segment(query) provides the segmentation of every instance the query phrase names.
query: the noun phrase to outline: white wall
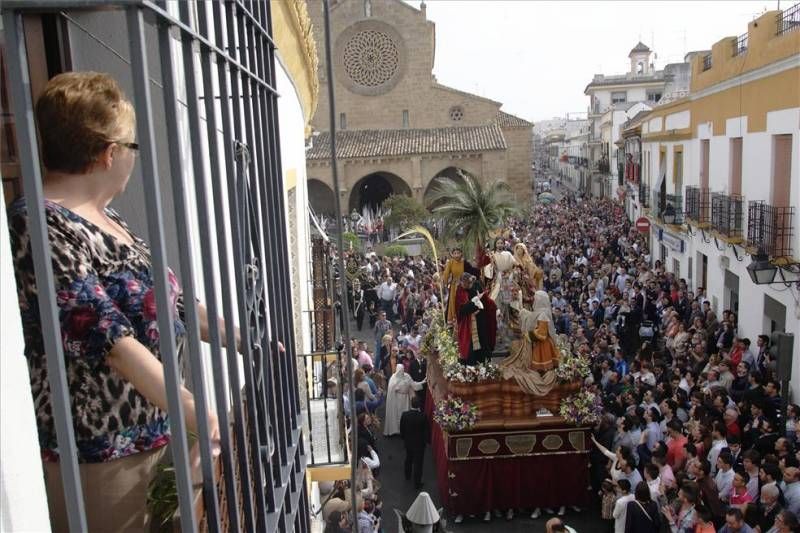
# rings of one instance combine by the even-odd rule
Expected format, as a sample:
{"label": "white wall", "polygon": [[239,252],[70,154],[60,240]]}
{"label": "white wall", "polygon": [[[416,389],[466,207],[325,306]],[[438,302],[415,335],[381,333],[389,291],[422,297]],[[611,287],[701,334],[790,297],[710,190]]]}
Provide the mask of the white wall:
{"label": "white wall", "polygon": [[14,532],[21,531],[50,532],[49,516],[27,363],[24,354],[24,343],[11,255],[5,203],[0,201],[0,293],[4,295],[3,302],[0,306],[0,405],[3,411],[0,420],[0,531]]}
{"label": "white wall", "polygon": [[[684,185],[699,185],[700,163],[700,143],[703,138],[710,141],[709,189],[714,192],[729,192],[730,152],[731,138],[742,137],[742,193],[746,207],[749,201],[763,200],[770,204],[772,192],[773,135],[790,134],[794,135],[791,177],[791,204],[795,209],[794,228],[800,227],[800,107],[768,112],[766,131],[749,133],[747,116],[727,119],[724,132],[714,132],[712,123],[699,124],[693,140],[684,142]],[[790,387],[795,403],[800,399],[800,295],[798,290],[780,285],[758,286],[751,282],[745,269],[752,259],[746,256],[739,262],[731,249],[720,241],[725,250],[717,248],[713,239],[706,243],[699,232],[695,237],[687,237],[688,251],[680,257],[682,272],[686,278],[689,257],[696,258],[699,251],[708,256],[708,295],[718,297],[717,311],[723,311],[725,302],[725,269],[720,266],[720,257],[724,257],[729,265],[727,269],[739,277],[739,335],[748,337],[754,342],[757,335],[768,332],[765,328],[764,303],[766,294],[786,307],[786,330],[795,335],[793,372]],[[663,143],[667,148],[667,176],[669,193],[672,173],[672,143]],[[644,147],[652,152],[652,171],[657,173],[658,143],[649,143]],[[796,259],[800,255],[800,232],[795,231],[791,248]],[[694,288],[699,284],[699,265],[694,261]],[[747,211],[745,207],[744,232],[747,227]],[[654,248],[654,257],[659,249]],[[653,188],[658,183],[654,179]]]}
{"label": "white wall", "polygon": [[[305,150],[304,117],[298,94],[282,63],[278,63],[277,74],[277,90],[281,96],[278,101],[278,114],[280,130],[281,158],[284,182],[294,181],[294,208],[290,210],[289,202],[290,197],[285,187],[286,216],[288,222],[290,214],[294,213],[294,222],[296,229],[295,246],[292,251],[297,263],[289,266],[299,282],[293,286],[293,304],[299,308],[300,324],[300,332],[310,332],[309,314],[304,312],[313,308],[308,280],[310,279],[309,263],[311,254]],[[312,352],[310,335],[302,335],[295,339],[298,354]],[[291,237],[287,235],[287,241],[291,243]]]}

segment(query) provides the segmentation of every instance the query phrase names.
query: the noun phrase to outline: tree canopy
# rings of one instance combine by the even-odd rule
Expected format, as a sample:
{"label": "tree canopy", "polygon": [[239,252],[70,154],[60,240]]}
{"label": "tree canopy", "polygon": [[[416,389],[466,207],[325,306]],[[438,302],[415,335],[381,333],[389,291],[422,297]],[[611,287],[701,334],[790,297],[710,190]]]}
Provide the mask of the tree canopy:
{"label": "tree canopy", "polygon": [[389,227],[395,227],[402,231],[419,224],[423,223],[431,215],[422,204],[412,197],[400,194],[392,194],[384,201],[383,206],[385,210],[391,210],[384,220],[385,224]]}

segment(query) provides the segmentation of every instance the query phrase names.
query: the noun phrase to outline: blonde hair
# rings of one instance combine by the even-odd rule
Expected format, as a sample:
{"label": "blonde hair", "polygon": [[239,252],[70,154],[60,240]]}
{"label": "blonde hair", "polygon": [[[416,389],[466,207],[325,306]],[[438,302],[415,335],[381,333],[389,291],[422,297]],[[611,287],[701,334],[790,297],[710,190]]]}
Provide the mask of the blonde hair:
{"label": "blonde hair", "polygon": [[41,141],[41,149],[45,167],[49,170],[71,173],[86,173],[104,149],[112,142],[125,140],[123,136],[131,133],[135,127],[135,111],[116,81],[109,74],[94,72],[66,72],[53,77],[48,83],[36,103],[36,115]]}

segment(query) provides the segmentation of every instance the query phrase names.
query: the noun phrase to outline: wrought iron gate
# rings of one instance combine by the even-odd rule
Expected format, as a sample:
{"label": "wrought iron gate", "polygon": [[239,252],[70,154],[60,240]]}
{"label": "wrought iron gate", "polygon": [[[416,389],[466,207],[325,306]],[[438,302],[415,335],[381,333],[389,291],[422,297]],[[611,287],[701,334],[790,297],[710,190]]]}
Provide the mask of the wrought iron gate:
{"label": "wrought iron gate", "polygon": [[[308,502],[304,479],[306,461],[301,430],[283,185],[280,160],[274,44],[269,2],[238,0],[172,3],[129,0],[105,1],[5,0],[1,9],[8,50],[10,87],[17,127],[43,328],[49,334],[45,340],[70,530],[85,531],[86,526],[58,321],[49,246],[42,202],[42,188],[23,23],[23,13],[99,8],[124,10],[126,23],[119,30],[128,32],[133,93],[156,291],[161,352],[164,364],[172,434],[171,446],[178,489],[182,531],[309,531]],[[222,442],[222,454],[216,461],[211,455],[205,401],[196,401],[203,480],[202,514],[195,507],[188,458],[187,432],[179,399],[180,375],[167,298],[167,242],[164,231],[166,210],[174,211],[185,301],[192,388],[197,398],[203,398],[212,383]],[[148,50],[158,49],[166,117],[154,117]],[[207,297],[211,361],[210,370],[202,365],[197,297],[201,290]],[[157,126],[168,129],[170,177],[158,177],[158,153],[154,135]],[[234,329],[226,327],[224,343],[216,318],[241,325],[241,357],[237,354]],[[177,116],[188,118],[188,144],[181,142]],[[173,206],[162,206],[162,184],[172,186]],[[146,43],[145,30],[155,27],[159,41]],[[178,92],[178,82],[185,83],[185,94]],[[181,156],[188,153],[190,165]]]}

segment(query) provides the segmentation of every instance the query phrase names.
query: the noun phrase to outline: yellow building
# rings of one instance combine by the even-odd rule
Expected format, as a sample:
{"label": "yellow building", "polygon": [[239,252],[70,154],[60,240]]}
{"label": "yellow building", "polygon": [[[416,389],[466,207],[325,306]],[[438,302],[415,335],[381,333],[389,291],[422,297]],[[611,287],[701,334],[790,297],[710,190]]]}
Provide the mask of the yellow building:
{"label": "yellow building", "polygon": [[[629,213],[633,219],[648,213],[652,221],[651,242],[654,259],[662,261],[666,269],[687,280],[692,289],[704,288],[717,313],[727,308],[739,313],[739,335],[755,339],[756,335],[782,329],[795,334],[794,354],[800,353],[800,308],[797,284],[755,285],[745,270],[751,260],[744,254],[762,251],[777,265],[794,265],[781,272],[789,279],[798,278],[792,271],[800,255],[799,211],[800,201],[800,26],[797,22],[800,5],[782,11],[769,11],[749,23],[746,34],[719,39],[708,51],[693,53],[689,59],[691,74],[689,95],[654,108],[638,125],[630,125],[625,135],[634,136],[638,126],[641,131],[641,170],[642,190]],[[791,383],[795,400],[800,392],[800,365],[795,365]]]}

